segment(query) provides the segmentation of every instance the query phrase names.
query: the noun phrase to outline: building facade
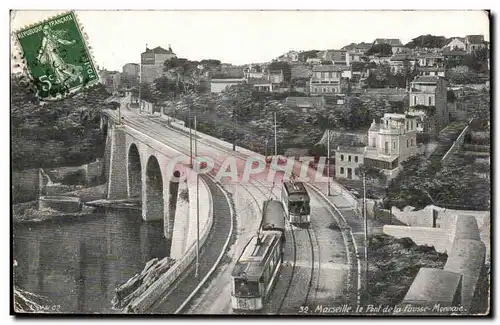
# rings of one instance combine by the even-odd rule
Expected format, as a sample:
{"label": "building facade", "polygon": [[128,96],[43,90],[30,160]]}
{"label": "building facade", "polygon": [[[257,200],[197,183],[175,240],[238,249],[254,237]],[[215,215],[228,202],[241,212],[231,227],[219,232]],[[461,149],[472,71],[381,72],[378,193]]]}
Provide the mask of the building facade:
{"label": "building facade", "polygon": [[368,132],[368,145],[365,149],[364,163],[368,167],[373,167],[381,169],[384,174],[390,179],[396,177],[400,169],[400,164],[409,158],[418,154],[419,150],[416,139],[417,133],[417,117],[402,114],[386,113],[379,123],[373,122]]}
{"label": "building facade", "polygon": [[385,113],[383,118],[378,123],[374,120],[368,131],[368,142],[365,147],[353,146],[349,147],[339,146],[335,153],[335,166],[336,178],[354,179],[357,180],[361,179],[358,169],[362,165],[379,169],[390,179],[396,177],[400,170],[400,164],[411,157],[421,153],[420,148],[417,144],[417,138],[418,117],[392,113]]}
{"label": "building facade", "polygon": [[135,63],[126,63],[122,68],[122,73],[134,77],[139,77],[140,68],[139,64]]}
{"label": "building facade", "polygon": [[104,86],[107,91],[113,94],[119,91],[121,80],[121,76],[120,72],[116,71],[101,70],[100,72],[99,70],[100,81]]}
{"label": "building facade", "polygon": [[172,51],[171,47],[167,50],[158,46],[153,49],[146,48],[145,52],[141,53],[141,65],[140,74],[141,82],[151,83],[152,82],[163,75],[164,67],[164,62],[171,59],[176,57],[176,54]]}
{"label": "building facade", "polygon": [[210,83],[210,89],[212,93],[220,93],[234,85],[242,84],[246,82],[246,79],[242,78],[238,79],[212,79]]}
{"label": "building facade", "polygon": [[465,38],[454,38],[442,49],[455,50],[460,50],[465,51],[466,49]]}
{"label": "building facade", "polygon": [[484,36],[482,35],[467,35],[465,38],[466,51],[469,55],[470,54],[481,48],[486,47],[486,43],[484,40]]}
{"label": "building facade", "polygon": [[338,146],[335,152],[335,177],[338,178],[353,179],[358,180],[360,179],[359,168],[360,165],[364,164],[364,157],[365,147],[350,147]]}
{"label": "building facade", "polygon": [[415,78],[411,83],[409,99],[410,100],[408,114],[415,116],[419,116],[424,124],[421,130],[437,135],[441,129],[445,127],[449,122],[449,115],[447,107],[447,83],[444,78],[437,76],[420,76]]}
{"label": "building facade", "polygon": [[342,94],[343,84],[342,74],[343,70],[341,67],[332,65],[318,65],[313,67],[312,71],[312,75],[310,81],[310,94]]}

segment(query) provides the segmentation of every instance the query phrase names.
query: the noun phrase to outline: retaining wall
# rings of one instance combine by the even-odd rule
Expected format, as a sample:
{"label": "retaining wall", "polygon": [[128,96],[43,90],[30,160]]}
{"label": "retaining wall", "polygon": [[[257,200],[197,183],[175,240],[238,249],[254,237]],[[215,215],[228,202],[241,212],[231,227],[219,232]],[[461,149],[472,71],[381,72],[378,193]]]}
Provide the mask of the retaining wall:
{"label": "retaining wall", "polygon": [[[127,313],[144,313],[170,288],[175,285],[175,281],[186,269],[194,260],[196,256],[196,241],[189,246],[189,247],[183,257],[179,260],[165,273],[156,281],[139,297],[128,306],[123,312]],[[210,191],[204,180],[200,179],[200,193],[206,190],[209,202],[208,216],[205,223],[200,225],[200,247],[203,246],[210,232],[213,222],[213,205],[212,196]]]}
{"label": "retaining wall", "polygon": [[[444,281],[435,282],[435,277],[431,275],[437,272],[431,272],[421,269],[411,286],[404,299],[403,303],[415,302],[415,297],[419,297],[418,304],[431,307],[436,303],[435,297],[444,293],[448,294],[448,300],[438,301],[444,305],[447,304],[456,307],[462,306],[465,310],[461,313],[470,314],[472,302],[476,294],[477,283],[485,265],[486,249],[485,245],[480,239],[479,229],[477,219],[473,216],[457,216],[452,228],[444,229],[431,228],[425,230],[428,235],[434,233],[437,237],[439,232],[448,232],[449,243],[448,258],[443,270],[442,274],[448,273],[448,277],[458,273],[461,277],[460,287],[458,291],[459,299],[454,298],[454,292],[446,292],[453,289],[442,282]],[[393,231],[395,226],[384,226],[384,232],[389,231]],[[427,238],[428,241],[435,241],[437,239]],[[416,227],[398,227],[402,228],[412,229]],[[395,230],[402,232],[398,235],[403,235],[402,230]],[[446,237],[443,233],[440,237]],[[429,292],[434,288],[435,292]],[[413,239],[415,237],[407,236]]]}

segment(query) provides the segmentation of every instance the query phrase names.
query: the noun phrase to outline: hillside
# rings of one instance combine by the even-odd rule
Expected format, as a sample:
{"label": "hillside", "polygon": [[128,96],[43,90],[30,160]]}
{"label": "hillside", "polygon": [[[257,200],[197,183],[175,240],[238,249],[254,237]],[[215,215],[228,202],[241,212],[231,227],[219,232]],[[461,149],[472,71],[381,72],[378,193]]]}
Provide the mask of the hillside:
{"label": "hillside", "polygon": [[102,148],[102,137],[99,130],[100,111],[105,105],[104,101],[111,96],[101,85],[61,101],[41,103],[23,85],[18,77],[12,76],[11,81],[11,135],[12,165],[14,170],[20,170],[28,168],[51,167],[70,165],[80,165],[94,160]]}

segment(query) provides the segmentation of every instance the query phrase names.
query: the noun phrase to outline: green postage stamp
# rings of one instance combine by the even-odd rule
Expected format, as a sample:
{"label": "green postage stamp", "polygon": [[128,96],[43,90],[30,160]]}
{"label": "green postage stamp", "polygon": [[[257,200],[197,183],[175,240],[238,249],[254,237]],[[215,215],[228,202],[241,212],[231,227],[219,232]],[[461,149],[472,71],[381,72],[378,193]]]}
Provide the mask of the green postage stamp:
{"label": "green postage stamp", "polygon": [[29,76],[40,99],[45,100],[52,100],[62,98],[83,88],[91,86],[99,82],[99,76],[88,47],[74,12],[68,12],[25,28],[15,32],[15,36],[21,49],[25,69]]}

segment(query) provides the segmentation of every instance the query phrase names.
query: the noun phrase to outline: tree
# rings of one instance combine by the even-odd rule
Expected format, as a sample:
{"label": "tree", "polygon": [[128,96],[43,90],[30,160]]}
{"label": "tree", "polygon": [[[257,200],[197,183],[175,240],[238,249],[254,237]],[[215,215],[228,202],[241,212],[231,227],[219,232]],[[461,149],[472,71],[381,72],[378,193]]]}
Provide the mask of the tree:
{"label": "tree", "polygon": [[306,62],[308,58],[317,58],[318,50],[308,50],[310,51],[306,51],[299,53],[299,61],[304,62]]}
{"label": "tree", "polygon": [[365,54],[367,55],[378,54],[388,56],[392,55],[392,47],[390,44],[382,43],[380,44],[376,44],[371,47]]}
{"label": "tree", "polygon": [[417,47],[426,48],[441,48],[445,46],[449,41],[446,37],[442,36],[435,36],[429,34],[425,35],[422,35],[413,39],[404,46],[412,49]]}
{"label": "tree", "polygon": [[358,129],[366,127],[370,125],[372,121],[371,115],[368,109],[358,97],[352,97],[348,99],[347,104],[348,110],[340,113],[339,121],[342,126],[347,129]]}
{"label": "tree", "polygon": [[474,72],[469,69],[469,67],[465,66],[458,66],[454,68],[453,68],[448,71],[448,79],[449,79],[451,83],[462,84],[468,84],[477,83],[479,78],[478,77],[477,73]]}
{"label": "tree", "polygon": [[196,91],[203,77],[206,70],[204,66],[200,62],[196,61],[190,61],[184,58],[174,58],[165,61],[164,66],[164,71],[175,80],[177,88],[183,92],[187,93],[192,90]]}
{"label": "tree", "polygon": [[282,71],[285,83],[290,83],[291,79],[291,69],[290,65],[286,62],[278,61],[276,61],[271,63],[268,67],[269,71]]}
{"label": "tree", "polygon": [[139,81],[138,77],[128,74],[124,73],[123,75],[122,73],[120,80],[122,87],[130,89],[138,86],[139,82]]}
{"label": "tree", "polygon": [[367,180],[376,181],[383,183],[387,182],[387,178],[386,176],[382,171],[381,169],[371,166],[367,166],[363,164],[357,168],[357,170],[358,174],[362,176],[365,175],[365,176]]}

